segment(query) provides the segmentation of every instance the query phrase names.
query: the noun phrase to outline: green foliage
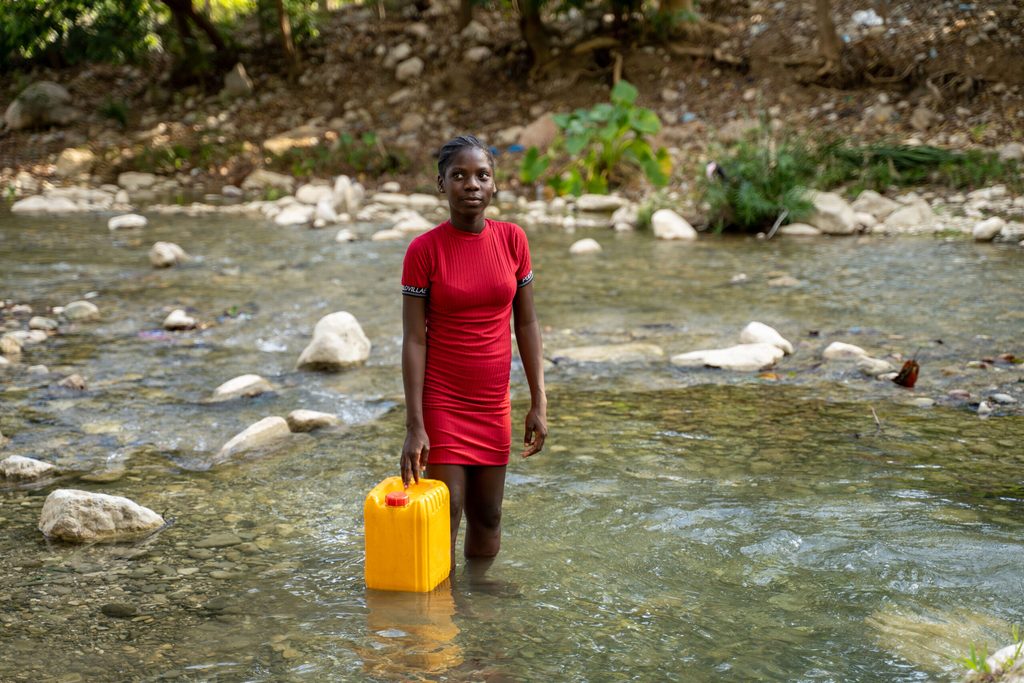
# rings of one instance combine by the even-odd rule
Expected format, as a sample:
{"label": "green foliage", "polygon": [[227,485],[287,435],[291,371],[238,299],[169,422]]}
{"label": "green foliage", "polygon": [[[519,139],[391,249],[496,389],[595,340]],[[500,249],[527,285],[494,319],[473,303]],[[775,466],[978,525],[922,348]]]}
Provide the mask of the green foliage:
{"label": "green foliage", "polygon": [[18,63],[44,60],[53,65],[72,64],[93,61],[124,63],[136,60],[160,44],[156,31],[163,7],[155,0],[4,0],[0,5],[0,68]]}
{"label": "green foliage", "polygon": [[799,220],[807,215],[813,207],[806,195],[805,188],[811,187],[817,168],[809,150],[800,140],[794,139],[776,143],[764,138],[756,141],[746,140],[738,144],[731,154],[718,161],[727,175],[726,179],[708,179],[701,173],[704,198],[710,206],[710,223],[717,232],[732,227],[747,231],[756,231],[770,226],[786,211],[790,223]]}
{"label": "green foliage", "polygon": [[637,219],[637,227],[642,230],[651,228],[651,220],[654,213],[660,209],[667,208],[675,210],[679,203],[677,199],[672,199],[664,189],[660,189],[652,193],[647,195],[638,208]]}
{"label": "green foliage", "polygon": [[[552,147],[543,153],[534,147],[527,151],[520,169],[520,179],[529,185],[546,176],[548,184],[559,194],[607,193],[611,187],[621,184],[631,170],[641,170],[651,183],[658,187],[666,185],[673,166],[665,148],[653,150],[647,138],[660,130],[662,123],[654,111],[635,105],[638,93],[635,87],[623,80],[612,89],[610,103],[600,103],[589,109],[579,109],[570,114],[558,114],[554,118],[561,132]],[[554,171],[551,167],[557,161]]]}
{"label": "green foliage", "polygon": [[[999,680],[992,677],[993,672],[987,660],[989,656],[987,646],[982,644],[980,651],[972,641],[967,655],[954,660],[972,673],[968,680],[986,681]],[[1020,660],[1024,651],[1024,638],[1018,625],[1014,624],[1011,629],[1012,643],[1015,647],[1013,653],[999,664],[999,669],[1004,672],[1011,671]]]}
{"label": "green foliage", "polygon": [[198,169],[212,173],[217,173],[220,167],[228,165],[243,153],[243,143],[223,143],[212,137],[203,136],[194,140],[177,142],[169,145],[153,146],[143,146],[127,165],[127,169],[166,175]]}
{"label": "green foliage", "polygon": [[375,133],[368,132],[357,138],[344,132],[333,144],[291,149],[280,155],[270,156],[267,167],[299,177],[326,176],[342,173],[355,174],[364,174],[370,177],[378,177],[384,174],[403,171],[408,165],[408,160],[403,157],[388,150]]}
{"label": "green foliage", "polygon": [[128,124],[128,109],[126,103],[121,100],[117,100],[107,97],[104,101],[98,108],[98,113],[104,117],[116,121],[122,129],[126,128]]}
{"label": "green foliage", "polygon": [[975,644],[971,643],[968,654],[956,661],[970,671],[982,673],[991,673],[987,660],[988,657],[987,646],[983,644],[980,650],[977,650]]}

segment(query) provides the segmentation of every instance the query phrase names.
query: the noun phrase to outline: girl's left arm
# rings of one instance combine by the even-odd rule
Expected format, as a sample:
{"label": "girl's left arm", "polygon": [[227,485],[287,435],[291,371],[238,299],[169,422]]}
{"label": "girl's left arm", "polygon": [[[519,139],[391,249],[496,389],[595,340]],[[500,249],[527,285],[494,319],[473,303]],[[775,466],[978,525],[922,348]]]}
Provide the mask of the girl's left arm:
{"label": "girl's left arm", "polygon": [[520,455],[525,458],[535,454],[542,450],[547,433],[547,403],[544,380],[541,331],[536,317],[532,281],[518,289],[513,301],[514,328],[519,351],[531,393],[531,407],[526,417],[525,424],[524,447]]}

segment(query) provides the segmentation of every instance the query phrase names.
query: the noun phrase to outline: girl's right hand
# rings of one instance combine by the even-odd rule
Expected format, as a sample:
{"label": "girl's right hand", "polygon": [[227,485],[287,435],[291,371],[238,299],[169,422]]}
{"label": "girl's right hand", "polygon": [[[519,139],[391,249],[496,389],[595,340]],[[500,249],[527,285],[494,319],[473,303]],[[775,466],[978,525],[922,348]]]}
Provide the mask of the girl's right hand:
{"label": "girl's right hand", "polygon": [[425,430],[421,428],[408,429],[401,456],[400,466],[403,483],[406,488],[413,482],[418,483],[420,472],[425,468],[428,461],[429,449],[429,441]]}

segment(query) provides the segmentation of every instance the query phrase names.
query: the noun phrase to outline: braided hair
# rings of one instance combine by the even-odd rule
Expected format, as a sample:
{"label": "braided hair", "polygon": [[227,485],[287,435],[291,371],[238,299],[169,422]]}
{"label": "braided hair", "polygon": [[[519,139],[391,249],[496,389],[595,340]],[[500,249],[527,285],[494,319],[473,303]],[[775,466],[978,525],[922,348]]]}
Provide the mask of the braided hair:
{"label": "braided hair", "polygon": [[438,154],[438,172],[440,177],[444,178],[448,167],[450,166],[452,160],[458,153],[464,149],[475,148],[482,150],[485,154],[493,170],[495,166],[495,161],[492,153],[489,148],[485,145],[477,138],[471,135],[466,135],[453,138],[442,146]]}

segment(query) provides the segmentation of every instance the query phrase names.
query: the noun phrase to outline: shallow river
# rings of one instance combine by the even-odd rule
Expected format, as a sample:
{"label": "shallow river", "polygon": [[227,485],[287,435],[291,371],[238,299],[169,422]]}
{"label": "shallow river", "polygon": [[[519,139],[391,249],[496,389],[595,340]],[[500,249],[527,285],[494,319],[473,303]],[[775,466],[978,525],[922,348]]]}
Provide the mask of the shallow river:
{"label": "shallow river", "polygon": [[[401,397],[399,269],[406,242],[336,244],[333,231],[277,229],[260,220],[153,217],[145,230],[110,234],[104,218],[16,218],[0,216],[0,298],[32,305],[37,314],[88,295],[101,308],[101,321],[68,326],[0,376],[0,431],[10,439],[0,455],[19,453],[57,463],[65,474],[43,486],[0,489],[0,681],[645,680],[913,681],[959,679],[970,642],[1006,645],[1012,623],[1021,623],[1024,580],[1024,372],[998,355],[1021,355],[1023,249],[940,239],[800,240],[704,239],[696,244],[659,243],[646,234],[587,233],[605,246],[601,255],[570,258],[567,246],[585,234],[529,228],[546,349],[640,341],[664,348],[665,360],[622,364],[553,364],[547,371],[551,436],[541,456],[510,463],[502,555],[483,575],[457,567],[452,584],[426,596],[367,593],[362,580],[362,501],[369,488],[396,471],[404,419]],[[174,520],[167,529],[139,543],[82,547],[45,541],[35,527],[45,495],[58,485],[128,496]],[[671,354],[733,343],[750,319],[773,325],[797,347],[770,375],[673,368]],[[339,309],[354,313],[375,346],[365,367],[339,374],[296,372],[294,364],[319,317]],[[345,429],[294,436],[278,450],[210,466],[216,449],[251,422],[297,408],[337,412]],[[820,350],[835,339],[857,344],[879,357],[916,354],[923,372],[913,391],[861,376],[852,366],[820,361]],[[255,399],[208,405],[204,399],[225,380],[253,371],[269,379],[278,391]],[[154,272],[145,254],[160,239],[177,242],[197,258],[184,267]],[[206,328],[181,334],[160,331],[163,316],[177,306],[189,307]],[[983,421],[976,415],[978,401],[998,392],[1017,398]],[[513,366],[514,426],[522,423],[526,382]],[[56,382],[74,371],[87,378],[86,392],[60,388]],[[784,274],[798,281],[789,287],[768,284]],[[32,364],[48,365],[49,375],[27,374]],[[971,399],[947,397],[952,389],[970,391]],[[98,472],[114,482],[83,481]]]}

